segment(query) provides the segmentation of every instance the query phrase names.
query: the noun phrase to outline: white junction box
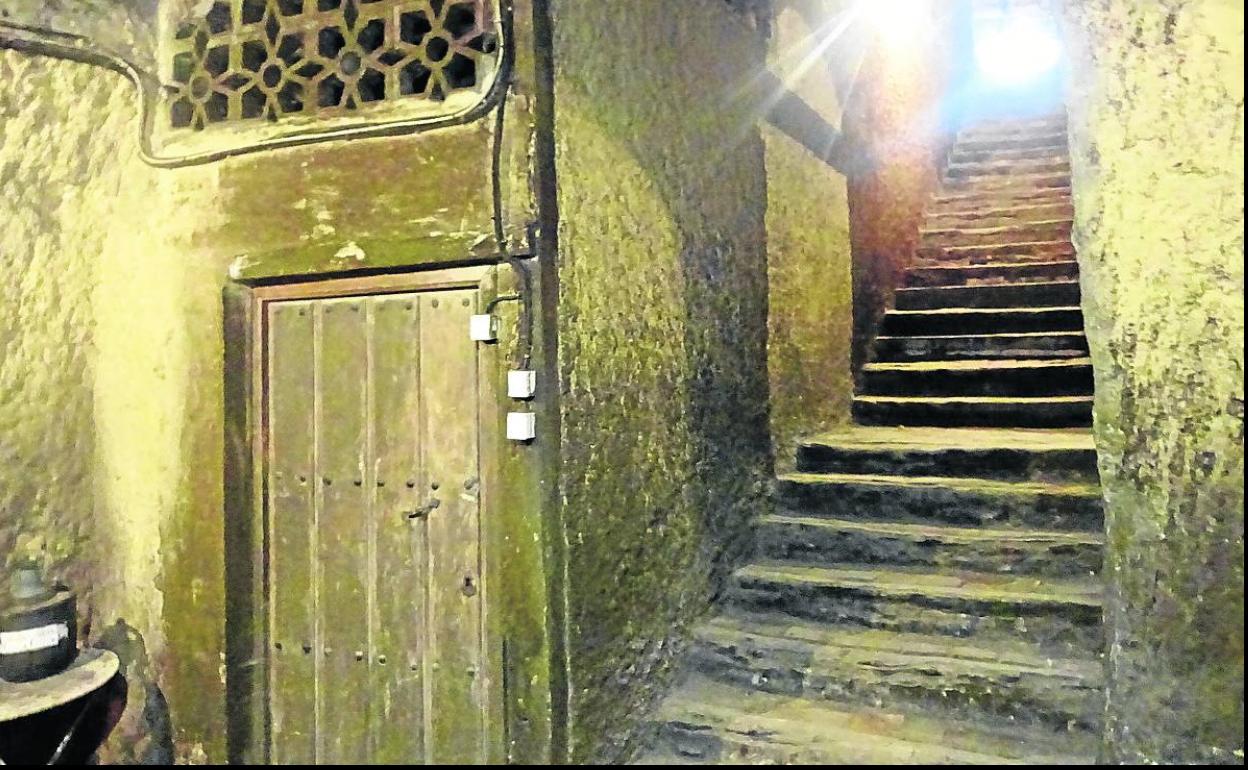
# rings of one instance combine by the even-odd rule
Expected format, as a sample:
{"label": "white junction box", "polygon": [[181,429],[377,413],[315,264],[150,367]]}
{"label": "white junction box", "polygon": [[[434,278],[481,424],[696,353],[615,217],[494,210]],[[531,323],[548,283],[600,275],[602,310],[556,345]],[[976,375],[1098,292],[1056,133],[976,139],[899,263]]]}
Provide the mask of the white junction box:
{"label": "white junction box", "polygon": [[511,412],[507,414],[506,431],[507,439],[515,441],[528,441],[536,438],[536,415],[532,412]]}
{"label": "white junction box", "polygon": [[532,370],[512,370],[508,372],[507,386],[508,396],[513,399],[529,399],[534,396],[536,387],[536,372]]}
{"label": "white junction box", "polygon": [[489,342],[498,340],[498,321],[496,316],[489,314],[477,314],[470,317],[470,339],[474,341]]}

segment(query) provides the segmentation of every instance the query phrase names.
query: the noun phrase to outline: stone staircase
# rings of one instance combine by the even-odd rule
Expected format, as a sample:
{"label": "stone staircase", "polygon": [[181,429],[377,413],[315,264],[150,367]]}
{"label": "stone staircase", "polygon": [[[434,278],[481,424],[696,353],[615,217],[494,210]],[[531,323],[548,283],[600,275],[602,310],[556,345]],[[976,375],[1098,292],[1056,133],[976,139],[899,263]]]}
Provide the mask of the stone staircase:
{"label": "stone staircase", "polygon": [[1101,713],[1101,501],[1090,424],[1092,379],[1079,304],[1078,273],[1070,240],[1071,208],[1063,117],[977,125],[959,134],[941,187],[928,208],[916,262],[884,319],[854,405],[855,427],[804,441],[797,452],[796,471],[776,479],[776,510],[757,520],[755,558],[737,570],[717,615],[697,628],[676,686],[652,720],[653,738],[640,757],[646,763],[1085,763],[1096,761]]}

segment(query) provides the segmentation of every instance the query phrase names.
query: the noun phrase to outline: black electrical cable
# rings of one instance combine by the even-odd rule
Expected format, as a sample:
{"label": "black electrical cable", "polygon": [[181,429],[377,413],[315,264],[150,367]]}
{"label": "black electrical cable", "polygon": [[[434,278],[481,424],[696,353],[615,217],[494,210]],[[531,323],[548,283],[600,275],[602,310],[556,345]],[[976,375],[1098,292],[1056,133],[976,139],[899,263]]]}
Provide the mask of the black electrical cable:
{"label": "black electrical cable", "polygon": [[272,138],[250,144],[202,153],[177,156],[160,156],[152,146],[153,97],[162,87],[158,78],[118,54],[101,48],[85,36],[0,19],[0,48],[4,48],[97,66],[125,76],[136,89],[139,106],[139,147],[142,160],[153,167],[174,168],[204,164],[256,152],[302,146],[325,141],[407,135],[421,131],[476,122],[503,101],[510,85],[514,59],[511,28],[512,16],[508,5],[502,17],[503,43],[497,75],[483,99],[465,111],[454,115],[331,129],[311,130]]}
{"label": "black electrical cable", "polygon": [[[499,254],[503,255],[516,274],[519,285],[519,292],[515,299],[521,300],[520,336],[519,347],[521,354],[520,369],[529,369],[531,361],[533,342],[533,323],[531,279],[528,268],[524,261],[514,254],[507,240],[505,229],[502,184],[502,146],[506,123],[506,98],[500,99],[496,109],[491,161],[492,214],[496,246]],[[513,8],[508,0],[502,2],[504,45],[509,51],[514,47],[512,18]],[[512,84],[510,71],[503,91],[510,91]]]}
{"label": "black electrical cable", "polygon": [[157,168],[176,168],[209,163],[249,153],[300,146],[324,141],[404,135],[424,130],[474,122],[495,108],[495,128],[493,140],[491,173],[494,235],[499,254],[515,271],[519,285],[519,299],[523,300],[520,323],[521,368],[527,369],[531,362],[533,342],[533,323],[531,278],[527,265],[511,251],[507,242],[503,217],[501,170],[506,97],[512,87],[514,63],[514,11],[510,1],[501,2],[502,48],[498,74],[484,98],[470,109],[460,114],[430,120],[406,121],[306,132],[278,137],[247,145],[210,152],[177,156],[161,156],[152,148],[151,127],[153,116],[151,96],[163,87],[157,78],[118,54],[100,48],[85,36],[0,19],[0,47],[100,67],[125,76],[135,88],[139,107],[139,154],[145,163]]}

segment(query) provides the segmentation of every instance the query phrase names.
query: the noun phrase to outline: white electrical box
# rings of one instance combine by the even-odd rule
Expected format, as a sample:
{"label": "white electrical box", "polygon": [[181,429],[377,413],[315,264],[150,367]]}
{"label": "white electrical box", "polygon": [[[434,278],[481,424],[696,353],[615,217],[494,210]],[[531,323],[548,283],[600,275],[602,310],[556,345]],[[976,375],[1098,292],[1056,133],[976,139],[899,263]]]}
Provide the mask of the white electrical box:
{"label": "white electrical box", "polygon": [[498,340],[498,321],[496,316],[489,314],[477,314],[470,317],[470,339],[474,341],[489,342]]}
{"label": "white electrical box", "polygon": [[513,370],[508,372],[508,397],[515,399],[529,399],[534,396],[536,385],[536,372],[532,370]]}
{"label": "white electrical box", "polygon": [[512,412],[507,414],[506,431],[507,439],[515,441],[528,441],[536,438],[536,414],[531,412]]}

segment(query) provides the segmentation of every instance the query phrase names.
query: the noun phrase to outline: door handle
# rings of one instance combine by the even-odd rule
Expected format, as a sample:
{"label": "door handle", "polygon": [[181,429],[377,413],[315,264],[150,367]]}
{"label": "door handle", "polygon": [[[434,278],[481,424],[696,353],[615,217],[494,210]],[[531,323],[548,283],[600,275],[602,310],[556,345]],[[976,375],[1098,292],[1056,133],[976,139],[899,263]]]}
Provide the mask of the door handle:
{"label": "door handle", "polygon": [[405,513],[408,519],[425,519],[436,509],[440,506],[440,499],[433,498],[421,506]]}

